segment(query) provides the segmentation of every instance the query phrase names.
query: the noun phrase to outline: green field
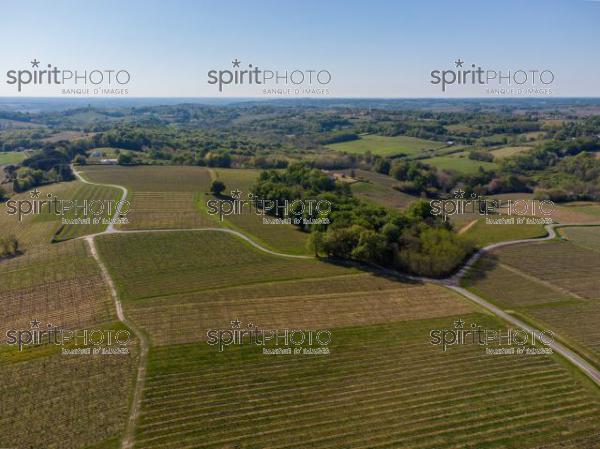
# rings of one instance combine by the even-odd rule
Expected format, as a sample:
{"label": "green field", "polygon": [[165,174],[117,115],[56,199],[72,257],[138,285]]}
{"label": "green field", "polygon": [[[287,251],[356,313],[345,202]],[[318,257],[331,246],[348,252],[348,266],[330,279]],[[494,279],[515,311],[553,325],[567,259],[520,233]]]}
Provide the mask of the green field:
{"label": "green field", "polygon": [[[487,224],[485,217],[477,218],[477,222],[469,227],[463,234],[466,237],[473,241],[479,247],[483,247],[493,243],[505,241],[544,237],[547,233],[543,225],[535,224]],[[495,219],[500,218],[496,216],[489,217]]]}
{"label": "green field", "polygon": [[26,153],[22,151],[17,152],[0,152],[0,166],[5,165],[11,164],[15,164],[20,162],[26,158]]}
{"label": "green field", "polygon": [[[595,393],[580,382],[572,380],[569,370],[549,357],[488,357],[476,346],[453,347],[450,355],[431,345],[426,344],[428,329],[449,326],[450,318],[335,329],[330,356],[265,356],[252,346],[232,347],[221,353],[203,344],[176,345],[151,349],[141,419],[136,438],[136,447],[145,449],[202,447],[207,448],[239,447],[285,449],[297,448],[299,440],[305,448],[392,448],[441,449],[463,447],[521,449],[560,439],[567,448],[570,439],[592,435],[600,418],[600,404]],[[466,315],[467,320],[492,327],[502,326],[485,315]],[[497,375],[509,371],[511,376]]]}
{"label": "green field", "polygon": [[528,146],[509,146],[496,149],[492,150],[491,153],[496,159],[502,159],[513,156],[520,153],[531,150],[534,147]]}
{"label": "green field", "polygon": [[[417,199],[416,197],[397,190],[392,188],[399,183],[395,179],[385,175],[374,172],[362,170],[355,170],[355,176],[362,181],[353,183],[351,187],[353,193],[360,198],[382,206],[397,209],[404,209]],[[350,170],[343,171],[348,175]]]}
{"label": "green field", "polygon": [[473,174],[479,171],[480,167],[487,170],[497,169],[497,163],[469,159],[467,152],[459,152],[461,153],[456,153],[446,156],[437,156],[423,160],[421,161],[442,170],[452,171],[467,174]]}
{"label": "green field", "polygon": [[[125,300],[177,293],[186,293],[237,285],[249,285],[270,280],[284,280],[311,277],[323,277],[346,273],[345,269],[333,265],[320,263],[315,260],[305,260],[273,257],[266,253],[254,250],[249,244],[236,237],[226,233],[215,231],[182,231],[180,232],[166,232],[104,235],[98,238],[98,247],[102,253],[111,255],[107,259],[121,296]],[[255,270],[254,266],[260,266],[260,271]],[[168,252],[172,257],[165,257]]]}
{"label": "green field", "polygon": [[[58,215],[44,206],[42,213],[24,215],[20,222],[17,215],[7,215],[7,203],[0,203],[0,235],[16,235],[24,249],[49,244],[53,241],[61,241],[100,232],[107,227],[101,221],[97,224],[90,223],[70,224],[62,224],[62,219],[85,218],[81,207],[75,210],[75,206],[84,206],[84,200],[92,201],[99,200],[120,200],[121,190],[109,187],[89,185],[78,181],[66,182],[39,187],[40,195],[38,201],[47,200],[49,195],[65,201],[69,200],[76,201],[70,211],[66,211],[63,215]],[[12,196],[11,200],[32,200],[30,192],[24,192]],[[108,218],[107,202],[100,207],[97,202],[95,208],[104,207],[104,211],[95,217],[101,220]],[[92,218],[92,214],[87,215]]]}
{"label": "green field", "polygon": [[376,135],[364,135],[357,140],[327,145],[327,147],[333,150],[346,152],[354,154],[362,154],[368,151],[375,155],[390,156],[403,154],[413,156],[418,155],[428,150],[435,150],[444,146],[444,143],[405,136],[397,136],[391,137]]}

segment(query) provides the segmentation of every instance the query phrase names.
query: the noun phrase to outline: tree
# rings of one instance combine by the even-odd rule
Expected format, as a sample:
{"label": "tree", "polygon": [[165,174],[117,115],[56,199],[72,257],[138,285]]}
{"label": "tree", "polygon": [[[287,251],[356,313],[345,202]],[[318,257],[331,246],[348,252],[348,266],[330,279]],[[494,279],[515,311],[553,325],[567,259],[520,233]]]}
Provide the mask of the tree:
{"label": "tree", "polygon": [[132,154],[122,153],[118,155],[117,162],[120,165],[128,165],[132,163],[133,159],[131,155]]}
{"label": "tree", "polygon": [[212,182],[211,187],[210,189],[212,193],[218,196],[226,189],[226,186],[222,181],[216,180]]}
{"label": "tree", "polygon": [[0,188],[0,202],[1,202],[6,200],[8,196],[6,191],[1,185]]}
{"label": "tree", "polygon": [[324,232],[315,230],[310,233],[308,243],[308,248],[312,251],[314,251],[315,257],[319,257],[319,254],[325,250],[324,244],[325,240]]}
{"label": "tree", "polygon": [[84,156],[80,154],[81,155],[77,155],[74,159],[74,163],[78,165],[86,165],[87,163],[87,158]]}
{"label": "tree", "polygon": [[17,239],[14,235],[10,235],[6,237],[0,237],[0,258],[5,257],[11,257],[17,255],[19,252],[19,243]]}

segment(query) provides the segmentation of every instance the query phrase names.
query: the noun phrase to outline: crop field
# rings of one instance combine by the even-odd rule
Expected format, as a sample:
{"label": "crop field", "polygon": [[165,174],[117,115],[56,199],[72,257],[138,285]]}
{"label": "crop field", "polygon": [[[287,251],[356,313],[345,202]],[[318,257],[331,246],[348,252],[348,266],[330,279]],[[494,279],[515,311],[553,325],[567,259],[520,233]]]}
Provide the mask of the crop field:
{"label": "crop field", "polygon": [[[297,448],[299,440],[306,448],[388,448],[439,449],[465,447],[490,448],[520,448],[560,441],[568,448],[570,440],[589,441],[598,432],[597,423],[600,418],[600,404],[594,391],[572,377],[568,369],[548,356],[535,357],[487,356],[480,346],[468,345],[450,348],[450,354],[428,343],[428,329],[446,327],[453,321],[445,318],[334,329],[328,356],[267,356],[251,345],[228,347],[222,353],[204,344],[173,345],[151,349],[140,423],[137,430],[136,447],[147,449],[200,447],[217,449],[225,447],[287,449]],[[502,326],[485,315],[472,314],[465,318],[492,327]],[[511,376],[497,375],[509,371]]]}
{"label": "crop field", "polygon": [[[61,355],[59,346],[51,344],[35,347],[25,347],[23,351],[8,346],[0,348],[0,447],[71,448],[92,447],[102,449],[116,448],[128,416],[130,391],[132,387],[137,360],[135,342],[131,342],[131,355]],[[31,330],[31,320],[38,320],[42,329],[48,324],[74,331],[93,328],[111,328],[115,326],[116,316],[113,302],[97,264],[91,256],[83,240],[73,241],[29,249],[21,257],[0,261],[0,333],[3,344],[8,329]]]}
{"label": "crop field", "polygon": [[[474,242],[479,247],[483,247],[490,244],[498,242],[521,239],[537,238],[547,235],[543,225],[535,224],[486,224],[485,217],[477,218],[477,222],[469,227],[463,234]],[[495,219],[500,218],[500,216],[489,217]]]}
{"label": "crop field", "polygon": [[115,320],[114,308],[109,292],[102,278],[97,264],[89,254],[84,241],[73,241],[28,251],[24,255],[0,262],[0,334],[4,335],[6,329],[27,325],[33,319],[68,327],[86,328],[91,324],[103,324]]}
{"label": "crop field", "polygon": [[511,157],[515,155],[532,149],[534,147],[528,146],[508,146],[497,149],[492,150],[491,153],[496,159],[503,159],[509,157]]}
{"label": "crop field", "polygon": [[210,175],[208,169],[203,167],[187,166],[135,166],[131,167],[115,166],[87,166],[80,168],[88,181],[105,184],[114,184],[124,186],[135,192],[207,192],[210,187]]}
{"label": "crop field", "polygon": [[181,167],[175,166],[167,167],[145,166],[130,167],[110,166],[86,166],[83,174],[93,182],[121,185],[127,187],[129,191],[130,210],[126,217],[130,223],[116,226],[125,230],[146,229],[195,228],[217,226],[217,222],[206,213],[202,204],[210,187],[210,172],[204,167]]}
{"label": "crop field", "polygon": [[[274,250],[291,254],[306,254],[310,252],[307,246],[308,234],[289,224],[265,224],[262,217],[249,208],[245,208],[242,215],[233,214],[225,217],[222,225],[241,231],[248,235],[265,246]],[[241,199],[247,199],[247,194],[251,192],[261,170],[243,169],[220,169],[212,169],[213,177],[224,182],[226,186],[225,195],[229,195],[231,190],[238,190],[242,192]]]}
{"label": "crop field", "polygon": [[[105,235],[97,238],[97,245],[108,266],[123,300],[160,296],[177,293],[186,293],[229,286],[255,284],[260,282],[315,277],[324,277],[340,274],[347,274],[348,269],[312,260],[304,260],[275,257],[256,250],[236,236],[216,231],[183,231],[179,232],[167,232]],[[255,270],[255,265],[261,269]]]}
{"label": "crop field", "polygon": [[571,202],[573,203],[557,204],[551,218],[560,223],[577,224],[589,224],[600,223],[600,203],[594,202]]}
{"label": "crop field", "polygon": [[592,358],[600,362],[600,332],[598,326],[600,319],[600,291],[598,287],[600,276],[600,252],[598,246],[600,228],[592,227],[568,227],[560,230],[567,237],[569,241],[556,241],[514,246],[501,249],[479,261],[463,281],[465,286],[471,290],[504,307],[508,307],[542,327],[554,330],[569,343],[580,348]]}
{"label": "crop field", "polygon": [[488,170],[497,168],[496,163],[469,159],[465,153],[456,153],[445,156],[437,156],[422,160],[425,163],[443,170],[452,171],[467,174],[472,174],[477,173],[480,167]]}
{"label": "crop field", "polygon": [[444,146],[444,143],[416,138],[407,136],[396,136],[392,137],[376,135],[364,135],[357,140],[332,144],[326,146],[333,150],[346,152],[356,154],[362,154],[368,151],[375,155],[388,156],[400,155],[402,154],[412,156],[418,155],[425,151],[438,149]]}
{"label": "crop field", "polygon": [[[448,353],[429,343],[429,329],[450,328],[458,317],[492,328],[504,326],[488,315],[479,314],[468,302],[441,287],[397,280],[317,261],[285,259],[257,251],[231,235],[214,232],[183,232],[99,236],[98,248],[118,286],[128,316],[149,335],[151,344],[140,417],[136,430],[136,449],[182,448],[296,448],[300,440],[304,447],[319,448],[364,447],[434,449],[465,447],[518,449],[559,441],[566,447],[593,440],[600,413],[598,392],[553,357],[487,356],[483,348],[473,344],[450,347]],[[255,344],[227,346],[222,352],[204,342],[207,329],[228,329],[234,318],[263,328],[331,329],[330,355],[265,356]],[[496,375],[510,370],[511,376]],[[201,251],[203,258],[192,257]]]}
{"label": "crop field", "polygon": [[128,315],[148,332],[154,344],[160,345],[196,342],[205,338],[207,330],[218,325],[225,326],[236,317],[250,323],[259,323],[263,329],[307,328],[328,329],[354,325],[361,325],[410,320],[472,312],[472,308],[448,290],[433,285],[417,283],[408,283],[367,274],[356,274],[322,279],[305,279],[277,282],[266,282],[249,286],[226,288],[126,302]]}
{"label": "crop field", "polygon": [[[38,216],[30,215],[24,215],[20,223],[17,215],[7,215],[7,203],[0,203],[0,231],[2,235],[13,235],[17,237],[24,248],[34,247],[40,245],[46,245],[50,243],[59,226],[59,222],[58,217],[49,215],[42,215]],[[64,198],[72,194],[77,187],[78,183],[74,182],[49,185],[39,188],[41,200],[49,194]],[[18,200],[32,200],[29,192],[12,195],[11,199]]]}
{"label": "crop field", "polygon": [[[103,220],[110,219],[114,212],[110,213],[107,205],[109,200],[116,202],[121,198],[121,191],[115,188],[102,186],[91,185],[78,182],[76,188],[72,190],[72,194],[68,195],[64,199],[73,200],[78,205],[83,205],[85,200],[89,202],[93,200],[103,201],[104,206],[100,209],[97,208],[93,209],[99,213],[88,217],[100,220],[97,224],[92,223],[86,224],[59,224],[55,236],[55,241],[61,241],[71,239],[85,235],[101,232],[108,226],[101,221]],[[86,218],[75,209],[64,214],[64,219]],[[62,217],[54,217],[47,215],[38,217],[39,220],[57,219],[59,223]]]}
{"label": "crop field", "polygon": [[216,226],[218,222],[209,216],[200,206],[205,196],[203,193],[183,192],[135,192],[128,197],[131,204],[129,213],[127,215],[128,223],[123,225],[117,225],[118,228],[126,230],[143,229],[196,228]]}
{"label": "crop field", "polygon": [[571,227],[559,228],[559,231],[562,236],[574,244],[580,246],[593,250],[600,251],[600,227],[594,226],[579,226],[577,227]]}
{"label": "crop field", "polygon": [[132,355],[63,355],[59,353],[50,355],[41,354],[22,361],[12,362],[4,360],[4,354],[0,352],[0,429],[0,446],[10,448],[76,449],[84,448],[105,449],[117,449],[128,418],[130,392],[132,388],[137,360],[136,350],[132,347]]}
{"label": "crop field", "polygon": [[0,152],[0,166],[4,165],[13,164],[20,162],[26,157],[26,153],[22,151],[18,151],[20,152]]}
{"label": "crop field", "polygon": [[[48,210],[48,206],[43,206],[43,213],[23,215],[21,223],[16,215],[7,215],[7,203],[0,203],[0,224],[3,235],[15,235],[19,240],[23,248],[31,248],[40,245],[47,245],[54,241],[62,241],[100,232],[106,228],[106,224],[99,223],[95,224],[61,224],[62,216]],[[76,205],[83,206],[85,200],[119,200],[121,191],[110,187],[88,185],[77,181],[48,185],[39,188],[40,194],[34,201],[48,200],[48,194],[61,200],[68,200],[77,201]],[[63,215],[67,219],[84,218],[81,207],[78,213],[74,207]],[[31,201],[33,200],[29,192],[15,194],[11,199]],[[95,216],[101,220],[108,218],[107,210]],[[96,204],[95,208],[102,207]]]}
{"label": "crop field", "polygon": [[[373,202],[382,206],[398,209],[404,209],[417,199],[415,196],[404,193],[393,188],[393,186],[398,184],[398,181],[391,177],[374,172],[362,170],[355,170],[356,177],[366,181],[354,183],[351,188],[354,194],[362,199]],[[343,171],[348,175],[350,170]]]}

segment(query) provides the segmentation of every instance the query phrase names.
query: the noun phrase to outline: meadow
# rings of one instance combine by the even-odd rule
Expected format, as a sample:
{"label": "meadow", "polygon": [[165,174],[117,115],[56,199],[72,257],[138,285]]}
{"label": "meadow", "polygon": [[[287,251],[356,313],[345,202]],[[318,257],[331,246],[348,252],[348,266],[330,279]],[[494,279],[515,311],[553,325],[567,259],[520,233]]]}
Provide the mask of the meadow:
{"label": "meadow", "polygon": [[11,164],[15,164],[20,162],[24,159],[25,159],[26,154],[22,151],[18,151],[20,152],[0,152],[0,166],[5,165]]}
{"label": "meadow", "polygon": [[[484,247],[490,244],[505,241],[544,237],[547,233],[542,224],[487,224],[485,216],[480,218],[476,218],[476,222],[468,227],[462,234],[475,243],[477,247]],[[491,216],[492,219],[497,219],[502,216]]]}
{"label": "meadow", "polygon": [[[399,183],[394,178],[374,172],[356,169],[355,175],[360,181],[352,184],[351,188],[353,193],[360,198],[382,206],[397,209],[405,209],[413,202],[417,200],[417,197],[397,190],[392,188]],[[350,175],[350,170],[344,170],[345,175]]]}
{"label": "meadow", "polygon": [[502,159],[513,156],[520,153],[531,150],[534,147],[528,146],[507,146],[496,149],[492,150],[491,153],[495,159]]}
{"label": "meadow", "polygon": [[338,143],[327,145],[329,149],[355,154],[363,154],[369,151],[374,155],[389,156],[396,156],[401,155],[415,156],[427,151],[436,150],[443,147],[445,143],[416,138],[407,136],[396,136],[392,137],[371,134],[360,136],[360,139],[351,141]]}
{"label": "meadow", "polygon": [[467,174],[474,174],[479,171],[480,167],[488,170],[498,168],[496,163],[469,159],[466,151],[443,156],[435,156],[421,161],[439,169],[444,170]]}
{"label": "meadow", "polygon": [[[7,203],[0,203],[0,223],[3,233],[7,235],[11,234],[16,236],[24,249],[40,246],[46,246],[53,242],[63,241],[103,231],[107,227],[101,221],[97,224],[62,224],[62,219],[84,218],[81,208],[77,212],[74,208],[63,215],[58,215],[46,208],[39,214],[24,215],[20,223],[17,215],[7,215]],[[117,201],[120,197],[120,190],[110,187],[89,185],[78,181],[54,184],[37,188],[41,192],[36,201],[48,200],[48,194],[61,200],[77,201],[76,205],[83,206],[84,200]],[[11,200],[33,200],[29,191],[12,196]],[[101,219],[108,219],[108,209],[106,209],[95,217]]]}

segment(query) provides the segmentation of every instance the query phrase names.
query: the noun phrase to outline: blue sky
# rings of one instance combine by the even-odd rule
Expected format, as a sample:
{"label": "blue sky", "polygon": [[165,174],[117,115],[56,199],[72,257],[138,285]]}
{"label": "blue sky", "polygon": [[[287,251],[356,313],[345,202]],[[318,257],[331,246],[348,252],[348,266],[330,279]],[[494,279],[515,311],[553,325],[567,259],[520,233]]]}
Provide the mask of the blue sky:
{"label": "blue sky", "polygon": [[430,0],[411,1],[271,0],[240,1],[103,1],[97,2],[32,0],[25,3],[3,1],[0,19],[0,96],[63,96],[57,86],[25,86],[20,94],[6,82],[8,70],[31,70],[31,59],[73,70],[126,69],[133,78],[127,86],[129,96],[191,97],[200,96],[263,96],[258,86],[227,86],[221,93],[206,81],[208,70],[229,70],[233,59],[271,70],[326,69],[333,75],[327,87],[332,97],[392,97],[489,96],[481,86],[452,86],[445,92],[430,83],[432,70],[451,70],[457,58],[493,70],[550,69],[556,78],[550,87],[554,96],[600,96],[600,61],[597,56],[600,42],[600,1],[570,0],[494,1],[488,0],[466,1]]}

